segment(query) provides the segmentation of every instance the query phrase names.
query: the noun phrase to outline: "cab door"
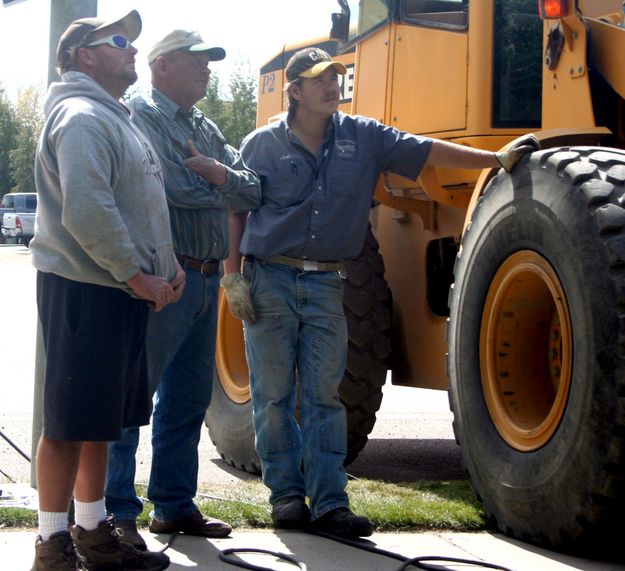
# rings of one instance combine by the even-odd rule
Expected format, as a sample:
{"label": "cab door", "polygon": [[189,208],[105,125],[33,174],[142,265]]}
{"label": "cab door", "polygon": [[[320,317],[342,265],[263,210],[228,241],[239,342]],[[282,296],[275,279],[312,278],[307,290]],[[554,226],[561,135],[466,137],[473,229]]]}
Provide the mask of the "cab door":
{"label": "cab door", "polygon": [[427,134],[464,130],[466,126],[467,99],[468,23],[468,0],[402,0],[399,4],[398,24],[394,28],[392,43],[393,72],[390,105],[390,124],[403,130],[414,133]]}

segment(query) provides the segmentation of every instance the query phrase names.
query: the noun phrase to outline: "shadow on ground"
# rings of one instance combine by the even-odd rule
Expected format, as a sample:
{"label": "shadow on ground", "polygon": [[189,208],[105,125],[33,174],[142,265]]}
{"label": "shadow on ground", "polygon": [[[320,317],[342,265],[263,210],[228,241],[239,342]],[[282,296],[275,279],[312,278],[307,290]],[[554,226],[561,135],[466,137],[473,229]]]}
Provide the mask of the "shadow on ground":
{"label": "shadow on ground", "polygon": [[387,482],[402,482],[420,480],[461,480],[468,479],[462,463],[460,448],[453,439],[371,439],[354,462],[347,467],[348,473],[354,477],[383,480]]}

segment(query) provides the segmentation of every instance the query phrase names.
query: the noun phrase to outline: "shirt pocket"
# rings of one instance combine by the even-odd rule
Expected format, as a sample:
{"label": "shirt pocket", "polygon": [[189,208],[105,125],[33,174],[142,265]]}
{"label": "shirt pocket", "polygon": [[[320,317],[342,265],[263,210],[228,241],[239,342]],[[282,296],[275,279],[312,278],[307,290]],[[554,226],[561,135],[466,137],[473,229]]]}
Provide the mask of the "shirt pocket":
{"label": "shirt pocket", "polygon": [[354,196],[366,190],[362,188],[363,184],[367,180],[366,175],[369,166],[366,161],[350,158],[339,158],[333,160],[328,171],[328,183],[330,192],[335,195],[342,196]]}
{"label": "shirt pocket", "polygon": [[263,202],[270,205],[276,205],[280,207],[286,207],[296,205],[303,201],[307,195],[306,188],[310,182],[310,178],[309,174],[310,168],[302,162],[294,159],[281,161],[273,170],[265,172],[266,183],[263,186]]}

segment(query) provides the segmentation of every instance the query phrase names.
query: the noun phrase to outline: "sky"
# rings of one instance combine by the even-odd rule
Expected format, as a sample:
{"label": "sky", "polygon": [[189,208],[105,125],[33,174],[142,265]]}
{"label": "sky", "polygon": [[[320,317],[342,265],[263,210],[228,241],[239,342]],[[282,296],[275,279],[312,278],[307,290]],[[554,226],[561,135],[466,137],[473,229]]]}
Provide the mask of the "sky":
{"label": "sky", "polygon": [[[336,0],[98,0],[98,15],[107,19],[120,17],[135,8],[142,16],[143,30],[134,45],[140,51],[137,55],[137,69],[140,88],[149,85],[149,71],[146,58],[152,44],[175,28],[198,30],[205,42],[225,48],[227,55],[226,60],[211,65],[211,70],[218,75],[222,84],[226,84],[235,64],[248,65],[253,75],[257,76],[260,66],[281,50],[284,44],[319,37],[327,38],[331,25],[331,13],[340,11]],[[50,3],[56,0],[23,0],[9,6],[0,6],[0,83],[11,100],[16,101],[19,90],[32,86],[44,88],[47,81]]]}

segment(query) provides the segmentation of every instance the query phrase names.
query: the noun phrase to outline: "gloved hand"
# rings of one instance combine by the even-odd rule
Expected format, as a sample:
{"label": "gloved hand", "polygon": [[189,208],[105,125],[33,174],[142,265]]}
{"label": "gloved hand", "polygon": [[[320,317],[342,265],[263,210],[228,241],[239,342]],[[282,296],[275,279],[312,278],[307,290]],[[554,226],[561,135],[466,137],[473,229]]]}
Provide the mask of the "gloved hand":
{"label": "gloved hand", "polygon": [[224,289],[228,303],[230,311],[234,317],[252,323],[256,322],[256,316],[251,297],[250,290],[250,284],[241,273],[232,273],[224,276],[220,282]]}
{"label": "gloved hand", "polygon": [[540,149],[539,141],[531,135],[526,135],[516,140],[510,147],[503,151],[495,153],[496,158],[504,169],[509,173],[520,159],[526,154],[536,151]]}

